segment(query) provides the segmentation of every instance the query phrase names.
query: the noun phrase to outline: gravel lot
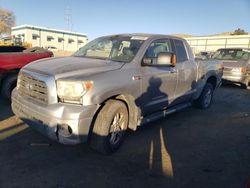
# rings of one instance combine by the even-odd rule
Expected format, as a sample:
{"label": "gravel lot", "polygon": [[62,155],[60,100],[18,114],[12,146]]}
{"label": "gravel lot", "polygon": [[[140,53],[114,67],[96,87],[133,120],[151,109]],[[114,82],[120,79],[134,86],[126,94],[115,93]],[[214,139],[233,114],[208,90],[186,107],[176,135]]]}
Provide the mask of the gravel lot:
{"label": "gravel lot", "polygon": [[181,112],[173,114],[164,119],[140,128],[135,132],[129,132],[126,140],[120,150],[111,156],[103,156],[93,151],[85,144],[74,146],[65,146],[51,141],[29,128],[13,115],[8,103],[0,99],[0,188],[19,187],[66,188],[71,187],[163,187],[219,188],[246,188],[250,177],[250,90],[243,90],[236,86],[227,85],[216,91],[212,107],[205,111],[192,108],[185,109]]}

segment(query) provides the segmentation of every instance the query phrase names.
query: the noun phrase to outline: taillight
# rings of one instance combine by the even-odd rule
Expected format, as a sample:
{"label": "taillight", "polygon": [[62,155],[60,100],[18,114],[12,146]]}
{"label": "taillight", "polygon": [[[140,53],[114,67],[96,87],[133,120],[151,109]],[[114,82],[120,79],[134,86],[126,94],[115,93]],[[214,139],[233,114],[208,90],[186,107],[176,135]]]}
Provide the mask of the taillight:
{"label": "taillight", "polygon": [[242,73],[246,73],[246,68],[242,67],[241,70]]}

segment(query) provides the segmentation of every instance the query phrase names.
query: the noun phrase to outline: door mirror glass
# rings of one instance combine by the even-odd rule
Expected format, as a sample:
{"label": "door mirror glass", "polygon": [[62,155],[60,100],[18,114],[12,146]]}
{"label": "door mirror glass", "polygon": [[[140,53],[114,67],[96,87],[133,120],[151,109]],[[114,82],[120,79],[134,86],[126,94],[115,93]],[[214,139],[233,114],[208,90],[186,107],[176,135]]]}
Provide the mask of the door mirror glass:
{"label": "door mirror glass", "polygon": [[162,66],[173,66],[173,68],[176,64],[176,55],[174,53],[170,52],[162,52],[161,54],[160,52],[157,58],[157,65]]}
{"label": "door mirror glass", "polygon": [[152,65],[152,60],[153,59],[149,58],[144,57],[143,60],[142,64],[143,63],[145,65]]}
{"label": "door mirror glass", "polygon": [[170,52],[162,52],[158,54],[157,58],[148,58],[144,57],[143,60],[142,64],[145,66],[173,66],[173,68],[176,64],[176,55],[174,53]]}
{"label": "door mirror glass", "polygon": [[166,53],[161,52],[163,53],[159,53],[157,59],[157,65],[162,65],[171,66],[171,63],[172,55],[173,54],[169,53],[164,52]]}

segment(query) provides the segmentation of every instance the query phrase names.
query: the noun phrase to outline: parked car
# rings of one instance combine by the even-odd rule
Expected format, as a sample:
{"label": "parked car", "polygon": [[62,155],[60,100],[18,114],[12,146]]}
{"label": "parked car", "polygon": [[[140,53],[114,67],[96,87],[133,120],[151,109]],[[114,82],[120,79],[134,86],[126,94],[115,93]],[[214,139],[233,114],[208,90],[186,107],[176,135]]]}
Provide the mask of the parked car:
{"label": "parked car", "polygon": [[[4,47],[6,48],[2,48],[1,47],[2,51],[0,54],[0,84],[1,94],[4,98],[9,99],[11,98],[11,93],[15,86],[16,86],[17,76],[20,69],[25,65],[33,61],[44,58],[51,57],[53,56],[53,53],[49,51],[43,49],[37,48],[32,48],[25,50],[21,52],[16,52],[16,51],[21,49],[22,48],[10,47]],[[6,53],[4,49],[8,51]],[[13,50],[13,52],[10,51]]]}
{"label": "parked car", "polygon": [[190,47],[184,39],[171,36],[161,35],[135,34],[124,34],[98,38],[84,46],[71,57],[57,58],[36,61],[22,68],[19,74],[17,87],[12,94],[12,111],[25,122],[50,138],[64,144],[75,144],[89,141],[92,148],[104,153],[111,153],[117,150],[123,141],[127,129],[136,130],[140,126],[187,107],[194,103],[197,107],[204,109],[208,108],[212,101],[214,90],[221,85],[222,69],[222,63],[218,61],[195,61]]}
{"label": "parked car", "polygon": [[242,88],[247,89],[248,86],[250,81],[250,49],[240,48],[223,48],[217,50],[213,57],[215,59],[223,61],[224,64],[223,79],[225,82],[238,83],[240,84]]}

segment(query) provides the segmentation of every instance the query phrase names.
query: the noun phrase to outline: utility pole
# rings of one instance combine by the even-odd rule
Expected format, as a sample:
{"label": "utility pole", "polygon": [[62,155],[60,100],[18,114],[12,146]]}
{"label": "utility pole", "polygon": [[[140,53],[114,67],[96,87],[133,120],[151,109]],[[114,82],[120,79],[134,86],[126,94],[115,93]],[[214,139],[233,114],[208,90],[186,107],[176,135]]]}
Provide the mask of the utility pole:
{"label": "utility pole", "polygon": [[72,21],[72,9],[69,7],[67,7],[64,12],[64,19],[66,26],[66,30],[72,31],[72,24],[73,26]]}

